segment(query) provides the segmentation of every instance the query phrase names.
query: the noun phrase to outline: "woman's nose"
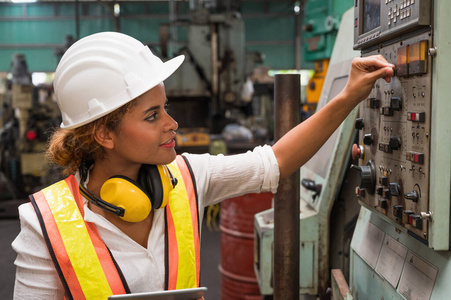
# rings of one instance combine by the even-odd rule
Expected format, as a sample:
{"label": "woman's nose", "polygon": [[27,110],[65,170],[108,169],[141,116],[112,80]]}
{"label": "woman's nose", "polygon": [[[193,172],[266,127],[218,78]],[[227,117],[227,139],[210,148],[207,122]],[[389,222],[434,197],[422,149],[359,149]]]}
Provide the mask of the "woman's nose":
{"label": "woman's nose", "polygon": [[178,123],[168,114],[167,113],[168,120],[167,127],[167,131],[173,130],[174,131],[178,129]]}

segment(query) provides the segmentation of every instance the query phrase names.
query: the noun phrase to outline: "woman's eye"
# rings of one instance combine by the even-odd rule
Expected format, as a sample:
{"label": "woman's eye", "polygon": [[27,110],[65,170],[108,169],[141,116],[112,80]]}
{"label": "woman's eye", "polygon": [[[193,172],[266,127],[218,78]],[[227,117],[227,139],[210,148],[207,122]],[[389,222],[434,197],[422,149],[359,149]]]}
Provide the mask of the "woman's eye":
{"label": "woman's eye", "polygon": [[152,121],[156,119],[158,114],[156,113],[158,112],[153,112],[150,116],[145,119],[148,121]]}

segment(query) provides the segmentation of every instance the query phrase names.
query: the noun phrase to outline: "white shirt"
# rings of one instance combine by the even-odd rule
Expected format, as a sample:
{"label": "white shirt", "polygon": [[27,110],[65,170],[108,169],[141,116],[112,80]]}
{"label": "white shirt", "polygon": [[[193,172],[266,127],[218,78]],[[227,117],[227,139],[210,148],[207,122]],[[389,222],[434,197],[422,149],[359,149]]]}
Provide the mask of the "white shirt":
{"label": "white shirt", "polygon": [[[224,156],[184,154],[188,159],[194,175],[198,194],[199,210],[199,221],[201,224],[205,207],[229,198],[249,193],[270,192],[276,193],[279,180],[279,168],[271,146],[262,146],[243,154]],[[85,221],[94,223],[101,237],[110,250],[121,269],[132,293],[163,290],[165,273],[164,258],[165,245],[164,218],[164,209],[156,210],[154,215],[152,228],[149,235],[147,248],[142,247],[106,219],[90,210],[87,205],[88,200],[84,199]],[[16,267],[16,278],[14,294],[14,299],[64,299],[64,290],[52,261],[45,243],[40,225],[35,212],[31,204],[27,203],[19,207],[21,231],[12,244],[13,249],[17,252]],[[76,178],[79,183],[79,177],[77,173]]]}

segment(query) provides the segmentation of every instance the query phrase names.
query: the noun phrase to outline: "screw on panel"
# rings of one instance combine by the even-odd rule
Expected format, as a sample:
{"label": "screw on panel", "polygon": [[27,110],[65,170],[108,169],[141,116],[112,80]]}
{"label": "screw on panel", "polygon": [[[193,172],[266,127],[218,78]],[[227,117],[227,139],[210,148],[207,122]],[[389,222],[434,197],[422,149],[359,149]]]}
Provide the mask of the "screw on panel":
{"label": "screw on panel", "polygon": [[428,55],[434,58],[435,56],[436,58],[437,52],[437,48],[435,47],[431,48],[429,48],[428,51]]}

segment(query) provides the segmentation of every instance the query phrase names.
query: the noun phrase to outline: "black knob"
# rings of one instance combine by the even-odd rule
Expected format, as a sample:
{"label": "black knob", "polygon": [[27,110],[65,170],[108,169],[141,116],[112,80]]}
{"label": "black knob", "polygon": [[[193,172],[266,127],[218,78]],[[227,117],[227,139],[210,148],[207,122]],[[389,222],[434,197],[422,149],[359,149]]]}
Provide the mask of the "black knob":
{"label": "black knob", "polygon": [[416,190],[413,190],[412,192],[404,194],[404,198],[410,200],[414,201],[412,202],[417,202],[418,200],[418,194]]}
{"label": "black knob", "polygon": [[393,136],[391,137],[390,138],[389,147],[393,150],[399,150],[399,149],[401,146],[401,139],[397,136]]}
{"label": "black knob", "polygon": [[374,194],[375,190],[376,176],[375,166],[373,160],[371,160],[366,164],[368,165],[364,166],[351,165],[351,168],[356,170],[360,172],[360,188],[363,188],[367,190],[369,194]]}
{"label": "black knob", "polygon": [[320,184],[316,184],[313,180],[304,178],[301,182],[302,186],[309,190],[316,192],[312,195],[314,201],[316,198],[316,197],[320,195],[322,189],[322,185]]}
{"label": "black knob", "polygon": [[316,185],[314,181],[309,179],[302,179],[301,184],[302,182],[302,186],[309,190],[314,191],[316,190]]}
{"label": "black knob", "polygon": [[355,129],[360,130],[364,128],[364,125],[363,118],[357,118],[355,121]]}
{"label": "black knob", "polygon": [[373,134],[369,133],[370,134],[365,134],[363,139],[363,143],[366,145],[372,145],[373,141]]}

